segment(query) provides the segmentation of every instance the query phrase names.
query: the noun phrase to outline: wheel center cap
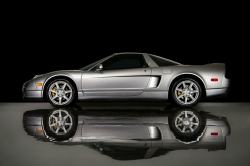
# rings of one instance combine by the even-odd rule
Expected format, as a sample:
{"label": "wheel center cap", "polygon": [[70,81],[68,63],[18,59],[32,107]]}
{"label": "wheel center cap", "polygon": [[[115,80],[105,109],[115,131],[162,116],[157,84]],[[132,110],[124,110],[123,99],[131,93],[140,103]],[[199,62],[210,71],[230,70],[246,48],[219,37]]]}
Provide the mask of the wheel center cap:
{"label": "wheel center cap", "polygon": [[187,118],[183,119],[182,123],[184,124],[182,125],[189,126],[190,124],[190,123],[189,119],[185,119]]}
{"label": "wheel center cap", "polygon": [[59,118],[58,119],[58,126],[60,127],[64,126],[65,122],[63,118],[61,117]]}
{"label": "wheel center cap", "polygon": [[60,96],[64,95],[64,90],[58,90],[58,95]]}
{"label": "wheel center cap", "polygon": [[190,91],[188,89],[184,89],[183,91],[183,95],[188,96],[190,95]]}

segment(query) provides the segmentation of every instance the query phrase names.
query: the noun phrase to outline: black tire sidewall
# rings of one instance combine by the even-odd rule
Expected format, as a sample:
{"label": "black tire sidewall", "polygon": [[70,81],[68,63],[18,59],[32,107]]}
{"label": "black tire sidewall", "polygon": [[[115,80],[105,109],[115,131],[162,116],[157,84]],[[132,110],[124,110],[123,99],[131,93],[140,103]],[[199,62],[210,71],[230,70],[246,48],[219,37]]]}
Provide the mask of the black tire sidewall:
{"label": "black tire sidewall", "polygon": [[[171,90],[171,99],[170,101],[179,106],[184,107],[192,107],[196,105],[200,100],[202,95],[202,90],[200,84],[195,80],[191,78],[184,78],[177,80],[174,84]],[[199,90],[199,95],[195,102],[194,102],[190,104],[183,104],[178,101],[178,99],[176,99],[175,94],[175,89],[177,85],[181,82],[183,81],[190,81],[194,82],[197,86]]]}
{"label": "black tire sidewall", "polygon": [[[52,81],[48,86],[46,90],[46,95],[47,99],[51,105],[52,105],[56,107],[68,106],[74,103],[75,103],[76,99],[75,98],[76,94],[75,96],[76,92],[75,89],[71,82],[65,79],[56,79]],[[53,83],[57,82],[59,81],[63,81],[65,82],[71,87],[72,91],[72,97],[69,102],[66,102],[68,103],[62,105],[58,105],[54,103],[50,100],[48,92],[50,87]]]}

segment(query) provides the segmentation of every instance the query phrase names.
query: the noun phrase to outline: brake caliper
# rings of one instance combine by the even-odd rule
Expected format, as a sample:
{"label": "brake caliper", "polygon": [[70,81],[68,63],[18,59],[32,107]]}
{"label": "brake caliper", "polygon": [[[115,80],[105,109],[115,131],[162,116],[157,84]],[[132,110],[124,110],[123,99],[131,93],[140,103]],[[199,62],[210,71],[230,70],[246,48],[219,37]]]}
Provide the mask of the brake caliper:
{"label": "brake caliper", "polygon": [[[52,94],[53,98],[55,95],[55,93],[53,91]],[[54,86],[53,90],[57,90],[56,86],[55,88]]]}
{"label": "brake caliper", "polygon": [[179,90],[178,92],[178,96],[180,96],[182,94]]}
{"label": "brake caliper", "polygon": [[[52,122],[53,125],[55,123],[55,119],[53,117]],[[55,130],[56,128],[57,130],[57,126],[53,126]]]}

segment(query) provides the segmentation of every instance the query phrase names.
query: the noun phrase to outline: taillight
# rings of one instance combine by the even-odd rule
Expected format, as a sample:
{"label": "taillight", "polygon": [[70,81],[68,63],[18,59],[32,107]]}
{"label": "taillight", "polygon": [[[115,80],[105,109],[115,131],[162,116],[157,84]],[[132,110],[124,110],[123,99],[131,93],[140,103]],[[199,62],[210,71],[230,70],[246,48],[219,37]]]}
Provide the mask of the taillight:
{"label": "taillight", "polygon": [[218,136],[218,132],[214,132],[212,133],[211,134],[211,135]]}
{"label": "taillight", "polygon": [[216,78],[212,78],[211,81],[218,81],[218,79]]}

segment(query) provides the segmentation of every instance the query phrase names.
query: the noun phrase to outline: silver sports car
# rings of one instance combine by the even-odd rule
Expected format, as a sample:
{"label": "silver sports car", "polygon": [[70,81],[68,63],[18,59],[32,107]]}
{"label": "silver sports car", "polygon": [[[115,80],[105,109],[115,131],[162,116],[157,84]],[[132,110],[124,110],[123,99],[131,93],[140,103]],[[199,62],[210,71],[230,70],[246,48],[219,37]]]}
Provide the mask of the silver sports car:
{"label": "silver sports car", "polygon": [[31,80],[25,83],[24,83],[22,90],[24,100],[47,100],[54,106],[67,106],[79,100],[94,99],[152,99],[169,100],[178,105],[184,107],[190,107],[195,105],[202,98],[225,95],[228,93],[230,80],[225,77],[225,64],[218,63],[203,65],[183,65],[177,62],[157,56],[145,53],[116,53],[89,65],[77,70],[71,70],[55,71],[47,74],[37,75]]}

